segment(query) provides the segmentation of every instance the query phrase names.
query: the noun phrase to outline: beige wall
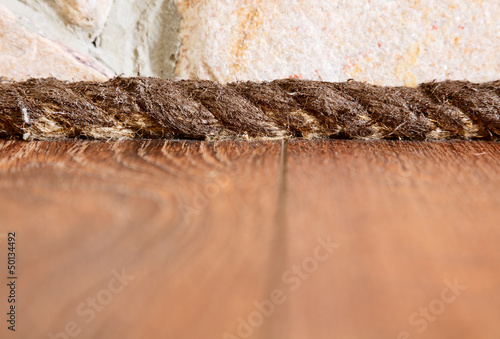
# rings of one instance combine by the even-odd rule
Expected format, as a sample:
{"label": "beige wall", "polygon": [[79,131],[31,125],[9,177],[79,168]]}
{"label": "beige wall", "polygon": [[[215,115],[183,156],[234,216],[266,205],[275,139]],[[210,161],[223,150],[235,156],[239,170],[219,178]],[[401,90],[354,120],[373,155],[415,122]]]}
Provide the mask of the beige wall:
{"label": "beige wall", "polygon": [[500,2],[496,0],[338,0],[334,1],[312,0],[225,0],[152,0],[0,0],[0,75],[8,78],[21,79],[31,76],[54,76],[66,79],[104,79],[115,74],[172,77],[213,79],[223,82],[237,80],[265,80],[287,77],[341,81],[351,78],[378,84],[413,86],[420,82],[436,79],[467,79],[473,81],[485,81],[500,78]]}

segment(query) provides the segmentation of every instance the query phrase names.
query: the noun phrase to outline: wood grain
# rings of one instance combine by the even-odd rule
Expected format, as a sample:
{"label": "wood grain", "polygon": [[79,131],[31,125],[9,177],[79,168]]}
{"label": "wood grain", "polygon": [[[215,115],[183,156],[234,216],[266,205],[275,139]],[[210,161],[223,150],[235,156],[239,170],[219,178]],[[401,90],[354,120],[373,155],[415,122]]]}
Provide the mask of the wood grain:
{"label": "wood grain", "polygon": [[[19,274],[19,311],[17,336],[21,338],[47,338],[49,333],[63,332],[67,323],[75,321],[81,330],[78,338],[221,338],[226,331],[233,331],[239,317],[248,313],[254,300],[265,294],[270,266],[268,255],[272,251],[280,158],[280,143],[223,143],[140,141],[112,142],[93,142],[3,142],[0,151],[0,181],[1,231],[16,230],[18,237]],[[91,320],[86,307],[77,313],[78,306],[108,287],[113,270],[122,271],[136,277]],[[7,290],[2,288],[2,314],[6,307]]]}
{"label": "wood grain", "polygon": [[[498,143],[470,142],[376,142],[317,141],[313,142],[292,142],[288,147],[287,208],[290,262],[300,265],[307,256],[311,256],[318,237],[330,236],[339,246],[291,296],[291,338],[325,338],[329,336],[343,338],[500,338],[500,253],[497,248],[500,236],[500,147]],[[468,286],[452,303],[444,303],[444,312],[439,302],[446,280]],[[419,309],[431,307],[427,322]]]}
{"label": "wood grain", "polygon": [[[490,142],[313,141],[223,142],[161,141],[135,141],[105,142],[77,141],[45,142],[0,141],[0,268],[6,260],[5,232],[16,231],[18,251],[18,330],[14,335],[1,326],[0,337],[27,338],[73,338],[62,334],[67,324],[76,323],[79,338],[243,338],[239,324],[254,316],[250,338],[500,338],[500,255],[497,249],[500,236],[500,144]],[[105,297],[115,273],[123,271],[134,277],[89,319],[89,298]],[[455,280],[466,287],[439,313],[422,325],[419,309],[439,306],[442,290]],[[263,303],[278,289],[286,298],[258,322],[256,302]],[[329,239],[338,244],[323,261],[314,262],[317,247]],[[4,271],[0,275],[0,308],[7,310]],[[86,314],[76,311],[83,303]],[[417,312],[412,325],[408,319]]]}

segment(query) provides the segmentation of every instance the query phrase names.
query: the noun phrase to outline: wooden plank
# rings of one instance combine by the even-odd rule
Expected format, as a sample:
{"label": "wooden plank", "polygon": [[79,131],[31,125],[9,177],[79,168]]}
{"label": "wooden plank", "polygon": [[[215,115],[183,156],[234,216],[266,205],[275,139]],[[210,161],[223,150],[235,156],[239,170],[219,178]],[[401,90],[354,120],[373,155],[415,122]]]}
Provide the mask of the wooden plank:
{"label": "wooden plank", "polygon": [[[298,278],[299,273],[287,277],[289,289],[297,284],[292,278],[298,279],[301,284],[294,292],[288,289],[290,313],[290,338],[500,338],[500,252],[498,248],[500,237],[500,144],[484,142],[372,142],[340,141],[294,141],[289,144],[287,167],[286,207],[288,246],[288,265],[298,265],[304,278]],[[332,253],[318,252],[323,261],[312,259],[319,239],[327,240],[328,235],[339,247],[332,247]],[[453,292],[448,285],[459,284]]]}
{"label": "wooden plank", "polygon": [[[281,142],[186,142],[144,141],[98,142],[3,142],[0,146],[0,260],[6,260],[6,231],[16,231],[18,254],[18,337],[68,338],[77,332],[81,338],[194,337],[223,338],[400,337],[424,338],[453,337],[478,338],[498,336],[500,259],[497,248],[500,195],[500,146],[496,143],[478,142],[460,143],[327,141],[292,141],[283,155]],[[457,296],[447,287],[458,279]],[[7,286],[2,281],[0,296],[7,296]],[[6,297],[0,297],[0,307],[7,309]],[[117,281],[123,270],[130,280]],[[9,334],[4,326],[0,330],[1,338]],[[420,314],[428,309],[427,319]]]}
{"label": "wooden plank", "polygon": [[[0,234],[16,231],[18,275],[17,331],[14,338],[69,338],[76,334],[81,338],[220,338],[226,333],[236,334],[239,316],[244,317],[255,309],[253,302],[269,294],[268,288],[274,267],[269,257],[275,252],[276,218],[279,187],[281,142],[194,142],[136,141],[104,142],[77,141],[57,142],[21,142],[1,141],[0,146]],[[2,237],[0,262],[2,267],[0,297],[2,318],[1,337],[9,336],[4,320],[7,308],[6,265],[6,239]]]}

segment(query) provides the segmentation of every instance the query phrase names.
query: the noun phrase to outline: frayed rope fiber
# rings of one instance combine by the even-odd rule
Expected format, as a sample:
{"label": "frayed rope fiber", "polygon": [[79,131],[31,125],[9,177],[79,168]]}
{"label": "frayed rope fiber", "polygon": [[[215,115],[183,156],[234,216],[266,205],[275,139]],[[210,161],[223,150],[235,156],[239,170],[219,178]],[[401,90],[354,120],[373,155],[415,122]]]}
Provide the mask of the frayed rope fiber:
{"label": "frayed rope fiber", "polygon": [[228,139],[266,139],[299,137],[308,138],[399,139],[423,140],[430,139],[500,139],[500,81],[473,83],[465,81],[450,81],[423,83],[416,88],[377,86],[354,81],[334,83],[293,79],[286,79],[267,82],[236,82],[223,85],[216,82],[200,80],[170,80],[140,77],[127,78],[117,77],[105,82],[65,82],[54,79],[32,79],[22,82],[0,82],[0,137],[33,140],[49,140],[73,138],[102,139],[140,138],[195,139],[215,140]]}

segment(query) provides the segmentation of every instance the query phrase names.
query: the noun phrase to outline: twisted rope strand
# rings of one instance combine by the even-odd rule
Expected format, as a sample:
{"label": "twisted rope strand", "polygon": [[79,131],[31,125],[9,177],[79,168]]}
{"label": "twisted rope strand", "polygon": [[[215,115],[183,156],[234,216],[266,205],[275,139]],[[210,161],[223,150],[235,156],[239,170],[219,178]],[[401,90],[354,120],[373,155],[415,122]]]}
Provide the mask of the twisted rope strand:
{"label": "twisted rope strand", "polygon": [[238,82],[222,85],[216,82],[200,80],[182,80],[178,81],[140,77],[126,78],[118,77],[105,82],[65,82],[54,79],[32,79],[22,82],[0,82],[0,138],[23,138],[27,140],[50,140],[72,138],[110,139],[131,138],[183,138],[213,140],[230,139],[265,139],[298,137],[309,138],[339,138],[370,139],[393,138],[418,140],[435,139],[468,139],[475,138],[500,139],[500,81],[473,83],[465,81],[448,81],[423,83],[418,88],[377,86],[354,81],[334,83],[293,79],[286,79],[267,82]]}

